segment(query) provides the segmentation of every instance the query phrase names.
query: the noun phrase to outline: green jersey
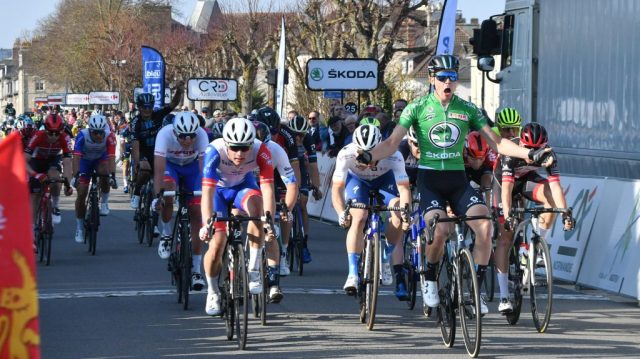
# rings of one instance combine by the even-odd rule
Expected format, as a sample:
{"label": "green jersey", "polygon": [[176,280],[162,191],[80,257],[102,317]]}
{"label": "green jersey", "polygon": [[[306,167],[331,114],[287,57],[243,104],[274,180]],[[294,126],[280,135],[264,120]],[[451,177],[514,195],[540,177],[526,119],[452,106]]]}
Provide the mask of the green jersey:
{"label": "green jersey", "polygon": [[419,167],[438,170],[464,170],[463,149],[466,136],[471,130],[478,130],[487,124],[487,119],[478,108],[470,102],[465,101],[454,95],[447,108],[443,107],[435,95],[431,93],[411,103],[404,109],[398,123],[406,129],[413,125],[419,145],[420,152]]}

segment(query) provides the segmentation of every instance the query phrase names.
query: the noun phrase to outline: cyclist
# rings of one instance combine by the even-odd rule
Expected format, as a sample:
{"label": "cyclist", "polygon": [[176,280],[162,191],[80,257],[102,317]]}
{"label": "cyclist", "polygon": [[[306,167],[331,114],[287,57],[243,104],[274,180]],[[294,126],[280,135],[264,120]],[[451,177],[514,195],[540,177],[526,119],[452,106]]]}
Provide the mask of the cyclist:
{"label": "cyclist", "polygon": [[[227,216],[227,203],[233,203],[235,207],[253,217],[263,215],[263,210],[275,213],[273,169],[271,155],[266,145],[255,138],[255,127],[249,120],[242,118],[233,118],[226,123],[223,132],[223,138],[215,140],[209,144],[205,155],[202,186],[202,197],[201,208],[203,221],[207,221],[215,210],[218,216]],[[218,315],[220,311],[220,295],[217,283],[214,279],[220,273],[222,256],[226,241],[226,222],[216,222],[214,234],[204,258],[204,265],[208,287],[208,292],[205,310],[208,315]],[[263,239],[263,226],[273,238],[273,229],[259,221],[250,221],[247,227],[247,234],[250,242],[248,267],[249,287],[250,294],[258,294],[263,290],[259,267],[261,261],[260,250]],[[200,238],[205,241],[211,239],[207,236],[206,225],[200,229]],[[253,171],[259,170],[260,187],[258,187]]]}
{"label": "cyclist", "polygon": [[309,227],[307,206],[310,189],[314,198],[317,201],[321,199],[323,194],[319,189],[320,181],[315,144],[312,136],[308,134],[309,124],[305,118],[299,115],[295,115],[289,122],[289,128],[295,137],[298,150],[298,160],[300,171],[300,175],[298,183],[300,194],[299,202],[302,213],[304,233],[303,250],[303,262],[308,264],[312,260],[310,252],[308,248],[308,239]]}
{"label": "cyclist", "polygon": [[[73,191],[69,184],[71,180],[71,157],[72,153],[71,140],[68,135],[63,132],[63,123],[62,118],[58,115],[48,115],[44,122],[44,126],[45,130],[36,132],[31,139],[24,151],[27,164],[27,170],[30,177],[31,204],[33,223],[37,222],[35,217],[42,191],[42,182],[47,178],[56,179],[60,177],[61,171],[68,182],[65,186],[65,195],[70,196]],[[52,220],[55,225],[61,223],[61,214],[59,208],[59,199],[61,187],[59,183],[54,183],[49,185],[52,202]]]}
{"label": "cyclist", "polygon": [[490,193],[488,190],[491,188],[493,176],[493,169],[496,164],[490,160],[489,153],[489,147],[486,141],[478,131],[472,131],[467,136],[463,150],[464,168],[468,181],[475,183],[476,187],[484,191],[485,195],[485,202],[490,204]]}
{"label": "cyclist", "polygon": [[131,145],[132,159],[135,166],[135,180],[134,193],[131,199],[131,208],[138,208],[140,200],[140,193],[143,186],[149,179],[152,174],[155,143],[156,137],[163,125],[162,122],[164,117],[169,114],[178,104],[183,94],[184,82],[179,80],[176,88],[176,92],[170,104],[158,110],[154,110],[155,98],[151,93],[140,93],[135,101],[138,108],[138,113],[130,123],[131,131]]}
{"label": "cyclist", "polygon": [[19,122],[17,127],[20,132],[23,144],[23,148],[26,148],[31,139],[37,131],[35,127],[34,121],[29,117],[25,115],[23,115],[22,121]]}
{"label": "cyclist", "polygon": [[[266,144],[271,154],[274,168],[275,191],[279,198],[284,197],[287,212],[289,215],[285,216],[283,212],[280,216],[281,222],[281,229],[280,233],[283,247],[280,249],[276,241],[267,241],[266,246],[266,251],[268,259],[269,289],[269,297],[271,302],[277,303],[282,300],[283,294],[279,285],[279,277],[289,275],[289,270],[286,260],[286,247],[288,243],[290,231],[283,228],[288,228],[287,224],[291,222],[292,218],[291,212],[295,205],[298,197],[298,187],[296,183],[296,178],[286,153],[280,145],[271,140],[270,130],[266,124],[256,121],[254,124],[256,131],[256,138]],[[284,192],[284,196],[280,195]]]}
{"label": "cyclist", "polygon": [[[527,150],[497,136],[487,124],[487,119],[476,106],[454,95],[458,78],[459,60],[453,55],[436,55],[430,59],[428,64],[429,80],[435,91],[414,101],[405,108],[395,129],[391,136],[371,151],[360,151],[359,161],[369,163],[394,153],[409,127],[414,126],[420,149],[420,158],[417,183],[420,194],[420,208],[425,211],[425,216],[428,221],[437,213],[442,217],[446,217],[445,202],[449,202],[455,214],[475,216],[490,214],[484,202],[471,187],[465,176],[462,152],[465,136],[471,130],[479,130],[490,145],[500,153],[520,158],[531,158],[534,162],[549,165],[556,159],[549,154],[550,149],[535,149]],[[434,240],[427,250],[426,285],[422,288],[424,304],[430,307],[437,307],[439,300],[436,279],[438,264],[443,254],[444,244],[451,226],[441,222],[436,228]],[[489,220],[468,221],[469,226],[475,233],[474,257],[480,286],[489,260],[491,245],[491,224]],[[483,299],[481,304],[482,314],[489,312]]]}
{"label": "cyclist", "polygon": [[73,169],[74,177],[71,185],[76,188],[78,193],[75,203],[76,225],[75,242],[84,243],[84,220],[86,212],[86,199],[91,176],[94,171],[103,176],[109,175],[109,180],[100,179],[101,192],[100,197],[100,215],[105,216],[109,214],[108,203],[110,188],[117,188],[115,173],[115,135],[110,130],[106,119],[103,115],[97,114],[90,117],[87,128],[80,130],[75,140],[73,163]]}
{"label": "cyclist", "polygon": [[[405,170],[407,172],[414,199],[416,196],[413,190],[416,186],[417,175],[420,152],[413,127],[410,127],[406,137],[401,142],[398,149],[404,158]],[[392,254],[393,271],[396,283],[396,287],[394,293],[398,300],[405,301],[409,299],[405,277],[405,271],[403,263],[404,255],[404,249],[400,246],[396,246]]]}
{"label": "cyclist", "polygon": [[[381,135],[379,129],[372,125],[361,125],[354,131],[354,141],[345,147],[338,153],[335,170],[332,179],[332,203],[339,217],[339,225],[344,228],[349,228],[346,239],[349,273],[344,286],[345,292],[349,295],[356,295],[358,282],[358,265],[364,245],[362,235],[367,218],[367,211],[360,209],[351,209],[350,214],[345,212],[345,202],[354,199],[356,203],[369,204],[369,191],[373,189],[380,189],[380,194],[384,196],[384,204],[390,206],[399,206],[411,205],[411,192],[402,154],[397,151],[388,157],[365,165],[356,161],[357,149],[369,151],[381,142]],[[393,277],[388,256],[393,250],[394,246],[402,241],[402,230],[408,229],[409,220],[392,211],[391,219],[386,227],[386,235],[388,244],[384,252],[381,275],[383,285],[392,285]]]}
{"label": "cyclist", "polygon": [[[512,312],[513,307],[508,294],[508,263],[509,251],[513,243],[513,232],[518,223],[515,217],[511,216],[512,200],[513,196],[520,194],[529,200],[542,205],[546,208],[566,208],[566,201],[560,181],[560,173],[557,165],[546,168],[547,178],[542,177],[538,172],[539,166],[521,159],[506,156],[500,158],[500,171],[496,174],[501,176],[502,188],[501,195],[504,218],[504,228],[508,231],[499,238],[495,251],[498,273],[497,277],[500,290],[500,297],[499,312],[504,313]],[[520,132],[520,136],[512,141],[525,148],[532,149],[544,148],[548,141],[547,131],[543,126],[537,123],[527,123]],[[545,237],[555,220],[555,213],[545,213],[540,216],[539,236]],[[563,227],[565,231],[574,229],[575,220],[567,214],[563,214]]]}
{"label": "cyclist", "polygon": [[[158,248],[158,255],[163,259],[169,258],[171,251],[171,220],[173,208],[173,198],[167,196],[164,200],[160,197],[162,190],[175,191],[178,183],[182,184],[180,190],[191,192],[201,190],[203,156],[208,144],[207,133],[199,126],[199,120],[195,114],[186,111],[178,113],[174,118],[172,126],[165,126],[159,131],[155,142],[154,161],[154,191],[157,195],[152,204],[152,208],[157,209],[161,214],[160,219],[163,223],[162,236]],[[197,291],[201,291],[205,284],[201,274],[202,254],[202,243],[198,239],[198,234],[201,221],[199,207],[201,198],[191,196],[188,201],[193,249],[191,288]]]}
{"label": "cyclist", "polygon": [[220,138],[222,138],[222,133],[224,126],[224,122],[213,122],[211,132],[212,130],[213,138],[214,140]]}
{"label": "cyclist", "polygon": [[127,118],[118,113],[119,120],[118,127],[118,145],[120,148],[120,162],[122,163],[123,179],[124,184],[123,193],[129,193],[129,185],[128,181],[130,173],[131,167],[131,137],[132,135],[130,123]]}

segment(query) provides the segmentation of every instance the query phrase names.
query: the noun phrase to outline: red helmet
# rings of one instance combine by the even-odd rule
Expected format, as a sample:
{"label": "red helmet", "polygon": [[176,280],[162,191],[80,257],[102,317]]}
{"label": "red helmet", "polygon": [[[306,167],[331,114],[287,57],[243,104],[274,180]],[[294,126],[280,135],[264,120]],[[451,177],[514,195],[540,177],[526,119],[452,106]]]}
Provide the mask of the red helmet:
{"label": "red helmet", "polygon": [[527,123],[522,129],[520,133],[520,142],[527,147],[534,148],[539,148],[544,146],[547,144],[548,138],[546,129],[541,125],[537,123]]}
{"label": "red helmet", "polygon": [[63,121],[61,116],[57,114],[49,114],[46,118],[44,124],[46,130],[51,131],[62,131],[63,127]]}
{"label": "red helmet", "polygon": [[474,131],[469,133],[465,144],[465,148],[468,156],[475,158],[483,158],[487,155],[488,149],[488,145],[486,141],[478,131]]}

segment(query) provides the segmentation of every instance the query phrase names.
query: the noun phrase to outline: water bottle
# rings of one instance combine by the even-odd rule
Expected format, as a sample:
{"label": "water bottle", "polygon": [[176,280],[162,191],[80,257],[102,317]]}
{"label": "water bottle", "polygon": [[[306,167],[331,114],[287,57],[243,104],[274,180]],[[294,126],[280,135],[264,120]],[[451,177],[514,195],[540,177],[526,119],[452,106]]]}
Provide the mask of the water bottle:
{"label": "water bottle", "polygon": [[519,249],[520,267],[523,271],[527,268],[529,247],[528,243],[523,242],[522,244],[521,242]]}

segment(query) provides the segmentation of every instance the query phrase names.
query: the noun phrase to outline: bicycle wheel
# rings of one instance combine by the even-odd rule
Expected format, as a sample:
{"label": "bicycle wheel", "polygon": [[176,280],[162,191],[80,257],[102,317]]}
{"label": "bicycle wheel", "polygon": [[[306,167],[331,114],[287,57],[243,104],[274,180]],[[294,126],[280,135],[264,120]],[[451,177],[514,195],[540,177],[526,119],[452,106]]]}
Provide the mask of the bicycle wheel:
{"label": "bicycle wheel", "polygon": [[146,243],[149,248],[153,245],[154,234],[154,230],[158,222],[158,213],[151,209],[152,198],[151,193],[151,189],[150,188],[146,191],[144,200],[145,202],[145,206],[144,217],[146,221]]}
{"label": "bicycle wheel", "polygon": [[92,194],[94,195],[90,195],[89,218],[88,228],[89,250],[93,256],[96,252],[96,247],[99,216],[99,207],[97,193]]}
{"label": "bicycle wheel", "polygon": [[234,335],[234,327],[235,320],[234,303],[232,297],[232,291],[230,279],[230,273],[228,270],[228,262],[224,268],[225,274],[225,278],[223,284],[223,289],[221,292],[221,306],[223,310],[223,318],[225,322],[225,327],[227,340],[232,340]]}
{"label": "bicycle wheel", "polygon": [[548,244],[544,238],[536,236],[532,242],[534,247],[530,254],[530,263],[529,270],[535,268],[533,273],[529,275],[530,281],[530,290],[531,308],[534,324],[538,332],[543,333],[547,330],[551,317],[553,297],[553,285],[552,266]]}
{"label": "bicycle wheel", "polygon": [[146,231],[145,224],[146,226],[146,220],[144,212],[144,208],[139,208],[135,211],[137,211],[136,220],[136,225],[137,237],[139,244],[143,243]]}
{"label": "bicycle wheel", "polygon": [[436,310],[437,319],[444,345],[449,348],[453,346],[455,341],[456,327],[456,318],[455,305],[457,293],[453,288],[453,267],[447,259],[447,255],[446,252],[438,271],[438,277],[437,279],[439,291],[440,303]]}
{"label": "bicycle wheel", "polygon": [[[520,261],[518,253],[515,248],[519,248],[520,241],[516,240],[510,251],[509,258],[508,276],[510,288],[512,285],[513,295],[513,310],[505,315],[508,323],[511,325],[515,325],[519,320],[522,307],[523,293],[523,284],[522,286],[523,271],[520,267]],[[522,231],[517,233],[523,234],[525,232]],[[514,238],[520,238],[514,235]]]}
{"label": "bicycle wheel", "polygon": [[365,276],[366,280],[365,301],[365,312],[367,329],[372,330],[375,323],[375,319],[380,279],[381,246],[381,244],[376,232],[371,239],[371,251],[367,260],[369,266],[368,277]]}
{"label": "bicycle wheel", "polygon": [[267,267],[267,261],[265,248],[263,246],[262,253],[261,276],[262,278],[263,288],[262,292],[259,297],[260,301],[260,313],[259,313],[261,321],[261,325],[266,326],[267,308],[269,286],[267,284],[269,281]]}
{"label": "bicycle wheel", "polygon": [[180,227],[180,237],[179,237],[181,252],[181,274],[183,305],[184,310],[188,310],[189,300],[189,294],[191,287],[191,272],[192,266],[190,228],[189,224],[182,224]]}
{"label": "bicycle wheel", "polygon": [[248,283],[248,277],[244,252],[243,245],[239,243],[234,245],[233,278],[233,304],[235,312],[235,323],[237,336],[238,348],[242,350],[246,347],[248,323],[248,304],[249,300]]}
{"label": "bicycle wheel", "polygon": [[457,277],[456,279],[459,293],[458,296],[458,309],[466,350],[471,357],[477,357],[479,353],[481,344],[481,333],[480,296],[480,290],[478,286],[475,265],[471,252],[466,247],[459,251]]}
{"label": "bicycle wheel", "polygon": [[404,242],[404,268],[407,274],[407,292],[409,296],[407,304],[409,310],[413,310],[415,306],[417,291],[416,269],[415,265],[414,260],[415,255],[413,246],[411,242],[411,238],[408,236]]}

